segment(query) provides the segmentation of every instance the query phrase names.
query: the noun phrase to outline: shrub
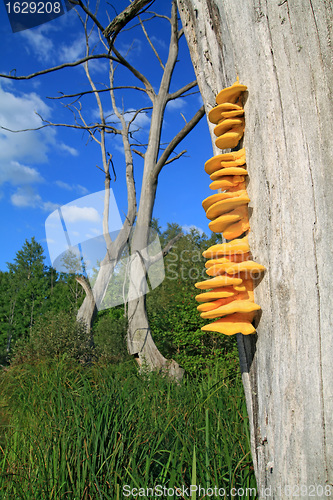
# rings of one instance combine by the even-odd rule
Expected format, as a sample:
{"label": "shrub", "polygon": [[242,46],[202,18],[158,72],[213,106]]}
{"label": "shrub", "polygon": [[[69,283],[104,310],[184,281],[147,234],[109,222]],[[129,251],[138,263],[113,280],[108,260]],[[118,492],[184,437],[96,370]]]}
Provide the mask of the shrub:
{"label": "shrub", "polygon": [[68,313],[61,312],[48,312],[38,319],[33,327],[29,338],[17,342],[12,360],[12,364],[29,363],[33,363],[46,358],[54,359],[63,357],[79,361],[84,361],[92,359],[95,356],[91,344],[90,336],[83,324],[78,323],[74,317]]}
{"label": "shrub", "polygon": [[127,319],[124,315],[124,310],[120,307],[110,309],[99,314],[94,326],[94,340],[96,348],[96,352],[100,361],[109,364],[120,363],[131,359],[127,352],[126,345],[127,323]]}

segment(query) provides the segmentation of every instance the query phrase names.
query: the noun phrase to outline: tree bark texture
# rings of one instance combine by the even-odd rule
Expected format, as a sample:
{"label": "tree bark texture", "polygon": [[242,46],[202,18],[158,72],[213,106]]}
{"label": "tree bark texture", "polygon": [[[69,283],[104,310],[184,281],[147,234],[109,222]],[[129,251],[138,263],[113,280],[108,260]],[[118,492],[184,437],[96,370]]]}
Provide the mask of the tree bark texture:
{"label": "tree bark texture", "polygon": [[[333,342],[332,328],[333,266],[332,246],[333,218],[333,150],[332,146],[333,114],[332,94],[333,84],[332,26],[333,22],[332,2],[324,0],[178,0],[178,5],[199,86],[207,112],[215,105],[215,96],[223,88],[232,84],[237,78],[249,88],[245,98],[245,115],[246,125],[244,139],[249,176],[248,191],[252,207],[250,243],[254,260],[266,266],[267,272],[255,290],[255,301],[263,307],[256,336],[238,338],[241,365],[252,436],[252,452],[260,497],[265,498],[262,488],[271,488],[272,498],[290,498],[296,486],[333,485]],[[222,152],[213,146],[214,154]],[[212,155],[207,150],[207,160]]]}

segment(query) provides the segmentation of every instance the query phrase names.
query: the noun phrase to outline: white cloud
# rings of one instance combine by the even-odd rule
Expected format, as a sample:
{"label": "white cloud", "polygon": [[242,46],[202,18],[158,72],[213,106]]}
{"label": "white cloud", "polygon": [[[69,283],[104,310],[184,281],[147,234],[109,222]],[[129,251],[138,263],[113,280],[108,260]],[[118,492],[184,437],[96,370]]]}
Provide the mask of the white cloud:
{"label": "white cloud", "polygon": [[158,38],[154,35],[153,35],[150,37],[153,44],[157,46],[159,46],[166,49],[168,48],[167,44],[164,39],[160,38]]}
{"label": "white cloud", "polygon": [[179,99],[175,99],[168,102],[167,107],[168,111],[172,110],[171,111],[180,109],[184,109],[185,106],[186,108],[187,103],[185,99],[181,98],[177,98]]}
{"label": "white cloud", "polygon": [[14,206],[21,208],[25,208],[27,207],[34,208],[41,205],[42,201],[40,196],[29,186],[25,186],[24,188],[18,188],[16,192],[11,197],[11,201]]}
{"label": "white cloud", "polygon": [[34,168],[23,165],[16,161],[11,161],[7,163],[0,164],[0,185],[6,182],[8,182],[14,185],[21,185],[37,183],[43,182],[43,179],[37,170]]}
{"label": "white cloud", "polygon": [[33,54],[38,60],[43,61],[48,61],[53,59],[54,46],[53,41],[49,35],[50,31],[56,29],[53,25],[47,24],[43,24],[33,29],[23,30],[19,35],[24,39],[24,45],[25,49],[29,54]]}
{"label": "white cloud", "polygon": [[60,180],[58,180],[54,182],[58,187],[69,191],[74,191],[81,195],[85,195],[89,193],[88,189],[83,186],[79,184],[75,185],[76,184],[69,184]]}
{"label": "white cloud", "polygon": [[56,181],[55,180],[55,184],[59,187],[63,189],[71,191],[73,188],[72,186],[67,183],[60,180]]}
{"label": "white cloud", "polygon": [[89,190],[83,186],[78,184],[79,185],[76,185],[74,189],[76,189],[77,192],[82,195],[87,195],[89,192]]}
{"label": "white cloud", "polygon": [[49,201],[47,202],[43,202],[41,208],[45,211],[49,212],[53,212],[53,211],[58,209],[60,206],[60,205]]}
{"label": "white cloud", "polygon": [[100,216],[96,208],[90,207],[81,207],[74,205],[65,205],[62,209],[62,213],[64,218],[66,222],[72,223],[82,221],[100,222]]}
{"label": "white cloud", "polygon": [[[0,128],[0,169],[2,170],[10,161],[25,162],[32,162],[38,163],[46,161],[49,145],[54,143],[55,130],[45,129],[38,131],[31,131],[15,133]],[[36,93],[22,94],[20,96],[5,90],[0,86],[0,100],[1,104],[0,113],[0,127],[4,127],[11,130],[20,130],[36,128],[42,125],[41,119],[36,112],[47,118],[50,114],[51,110],[40,98]]]}
{"label": "white cloud", "polygon": [[[150,117],[145,113],[147,112],[140,112],[136,117],[131,125],[131,127],[143,128],[150,125]],[[136,111],[131,109],[126,112],[125,117],[127,124],[134,116]]]}
{"label": "white cloud", "polygon": [[47,212],[52,212],[57,209],[58,209],[60,205],[49,201],[43,201],[40,195],[36,192],[34,188],[28,185],[18,188],[14,194],[12,194],[10,199],[12,204],[13,205],[18,208],[29,208],[40,209]]}
{"label": "white cloud", "polygon": [[61,45],[58,50],[58,56],[59,60],[63,63],[68,62],[73,62],[84,57],[85,53],[86,44],[84,35],[82,34],[74,39],[71,43]]}
{"label": "white cloud", "polygon": [[200,227],[193,225],[183,225],[182,228],[184,232],[184,233],[188,233],[194,230],[198,231],[201,236],[204,232]]}
{"label": "white cloud", "polygon": [[79,152],[74,148],[63,143],[58,143],[57,146],[57,148],[63,150],[63,151],[68,153],[73,156],[78,156],[79,154]]}

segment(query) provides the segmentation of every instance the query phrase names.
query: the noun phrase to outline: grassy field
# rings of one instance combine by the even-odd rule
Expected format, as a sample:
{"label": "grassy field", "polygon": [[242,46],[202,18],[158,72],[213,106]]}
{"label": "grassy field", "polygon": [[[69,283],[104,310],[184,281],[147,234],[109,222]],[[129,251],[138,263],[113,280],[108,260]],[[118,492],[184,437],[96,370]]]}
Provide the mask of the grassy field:
{"label": "grassy field", "polygon": [[[0,500],[71,500],[141,498],[182,498],[197,500],[204,497],[202,493],[185,491],[191,484],[206,488],[225,488],[225,494],[214,498],[227,498],[233,488],[242,488],[241,493],[232,498],[255,499],[245,489],[256,487],[250,451],[248,423],[240,375],[228,376],[218,365],[209,376],[187,379],[178,385],[156,376],[145,377],[139,376],[132,362],[107,367],[93,366],[88,368],[70,365],[64,361],[44,362],[34,366],[16,366],[0,374],[1,404],[1,455]],[[151,488],[159,485],[165,489],[163,495],[149,495]],[[135,495],[127,494],[134,488]]]}

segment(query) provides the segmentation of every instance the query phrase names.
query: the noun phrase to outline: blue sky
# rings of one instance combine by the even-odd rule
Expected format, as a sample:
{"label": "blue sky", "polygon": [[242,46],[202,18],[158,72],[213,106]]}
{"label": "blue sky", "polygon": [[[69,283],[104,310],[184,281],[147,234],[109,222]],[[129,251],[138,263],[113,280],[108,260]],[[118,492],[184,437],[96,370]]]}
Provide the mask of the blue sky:
{"label": "blue sky", "polygon": [[[76,205],[74,200],[104,190],[104,175],[95,165],[102,166],[99,146],[82,131],[57,127],[14,134],[0,129],[0,204],[2,233],[0,259],[0,270],[6,270],[6,262],[12,262],[25,240],[34,236],[45,248],[48,257],[45,230],[45,220],[57,207],[69,204]],[[200,202],[212,193],[209,189],[209,178],[204,171],[204,162],[213,155],[206,119],[204,117],[199,124],[175,151],[187,150],[187,155],[165,167],[160,174],[154,213],[163,229],[170,222],[175,222],[187,229],[192,225],[209,234],[208,223]],[[0,6],[0,32],[1,40],[0,73],[7,73],[14,69],[17,75],[24,75],[66,62],[71,62],[84,56],[84,36],[81,23],[74,10],[38,27],[16,33],[12,33],[3,2]],[[73,93],[90,88],[82,67],[60,70],[28,81],[16,81],[0,78],[0,125],[13,130],[33,128],[41,125],[41,117],[55,123],[73,123],[73,114],[57,100],[51,100],[46,97],[59,96],[59,92]],[[117,40],[116,47],[124,54],[128,52],[129,61],[148,77],[156,89],[161,77],[161,67],[138,27],[123,33]],[[193,116],[201,104],[201,95],[195,94],[169,104],[165,116],[163,140],[167,141]],[[109,134],[108,149],[112,156],[118,179],[111,185],[121,219],[127,211],[127,198],[124,174],[125,166],[120,137]],[[169,24],[166,20],[156,19],[145,26],[163,61],[166,60],[169,38]],[[179,62],[171,92],[195,79],[184,36],[180,45]],[[118,105],[129,111],[149,104],[143,93],[117,91]],[[106,61],[98,60],[91,63],[91,76],[98,85],[108,81],[108,69]],[[81,98],[83,114],[88,123],[96,120],[96,104],[94,96]],[[135,123],[140,129],[138,138],[144,142],[150,119],[143,113]],[[134,82],[125,69],[118,68],[115,85],[130,85]],[[135,166],[136,187],[139,195],[144,161],[137,155]],[[171,3],[164,0],[156,0],[154,10],[170,16]],[[109,4],[101,0],[100,12],[109,10],[110,16],[115,15]],[[105,111],[112,110],[107,95],[102,96]],[[127,1],[117,1],[117,13],[127,6]],[[80,219],[89,234],[89,215],[85,222],[81,211]],[[101,14],[102,21],[106,26],[107,18]],[[97,32],[92,40],[98,44]]]}

